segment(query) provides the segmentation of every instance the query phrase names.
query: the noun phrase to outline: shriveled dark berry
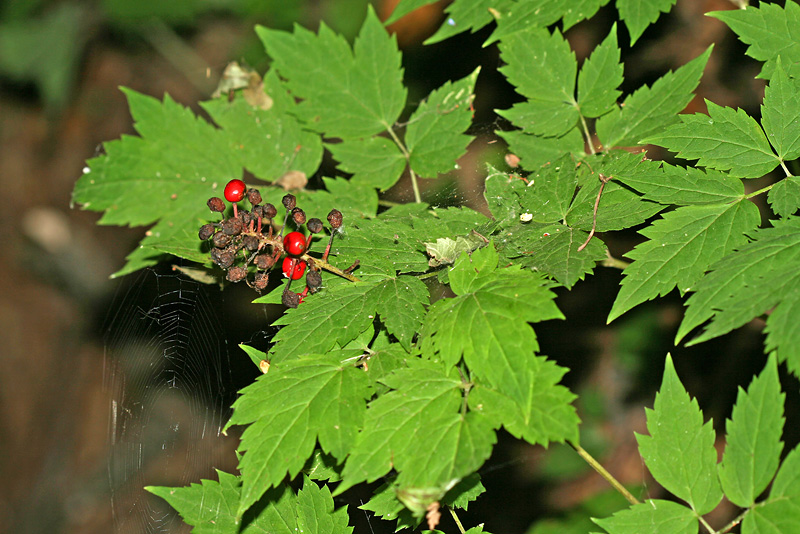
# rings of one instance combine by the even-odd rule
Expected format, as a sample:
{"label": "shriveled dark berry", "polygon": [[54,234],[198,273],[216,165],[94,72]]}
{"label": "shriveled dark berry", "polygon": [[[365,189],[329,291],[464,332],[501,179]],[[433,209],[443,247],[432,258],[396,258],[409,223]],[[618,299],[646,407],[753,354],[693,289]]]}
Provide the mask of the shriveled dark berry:
{"label": "shriveled dark berry", "polygon": [[282,293],[282,301],[283,305],[289,308],[297,308],[300,302],[300,295],[290,290],[287,290]]}
{"label": "shriveled dark berry", "polygon": [[262,198],[259,191],[256,189],[252,188],[247,191],[247,197],[252,206],[257,206],[262,202]]}
{"label": "shriveled dark berry", "polygon": [[296,207],[292,209],[292,217],[294,221],[298,226],[306,223],[306,213],[300,208]]}
{"label": "shriveled dark berry", "polygon": [[269,279],[268,273],[264,272],[256,273],[253,283],[253,288],[259,291],[263,291],[267,287]]}
{"label": "shriveled dark berry", "polygon": [[287,210],[291,210],[296,207],[296,198],[295,196],[291,194],[287,194],[282,198],[282,202],[284,206]]}
{"label": "shriveled dark berry", "polygon": [[259,254],[255,259],[255,263],[258,269],[266,271],[272,268],[275,262],[273,256],[268,254]]}
{"label": "shriveled dark berry", "polygon": [[312,218],[308,220],[306,225],[309,231],[310,232],[315,234],[321,232],[324,228],[323,224],[321,220],[317,218]]}
{"label": "shriveled dark berry", "polygon": [[212,212],[223,212],[225,209],[225,203],[221,198],[217,197],[212,197],[207,200],[207,205]]}
{"label": "shriveled dark berry", "polygon": [[199,239],[204,241],[213,235],[215,231],[215,224],[209,223],[202,226],[199,230],[198,235]]}
{"label": "shriveled dark berry", "polygon": [[275,206],[271,203],[267,203],[263,205],[263,216],[266,218],[270,219],[274,218],[277,214],[277,210]]}
{"label": "shriveled dark berry", "polygon": [[233,250],[229,249],[216,249],[212,249],[210,254],[212,261],[220,267],[226,269],[233,264],[235,255]]}
{"label": "shriveled dark berry", "polygon": [[258,238],[252,235],[245,235],[242,239],[242,243],[247,250],[252,251],[256,251],[259,246],[259,242]]}
{"label": "shriveled dark berry", "polygon": [[337,209],[333,209],[328,213],[327,219],[329,223],[333,229],[337,229],[341,227],[342,223],[343,217],[342,213]]}
{"label": "shriveled dark berry", "polygon": [[214,235],[212,241],[215,247],[222,249],[226,247],[231,241],[231,237],[223,232],[219,232]]}
{"label": "shriveled dark berry", "polygon": [[306,276],[306,284],[310,292],[314,293],[319,290],[322,285],[322,277],[320,272],[312,270],[309,270]]}
{"label": "shriveled dark berry", "polygon": [[245,210],[239,210],[238,216],[241,220],[244,226],[248,226],[251,221],[256,220],[256,217],[251,213]]}
{"label": "shriveled dark berry", "polygon": [[224,233],[228,235],[233,236],[240,234],[244,228],[242,220],[238,218],[231,218],[223,221],[222,220],[221,227]]}
{"label": "shriveled dark berry", "polygon": [[247,275],[247,272],[245,268],[240,266],[232,266],[228,271],[226,278],[228,281],[236,283],[245,279]]}

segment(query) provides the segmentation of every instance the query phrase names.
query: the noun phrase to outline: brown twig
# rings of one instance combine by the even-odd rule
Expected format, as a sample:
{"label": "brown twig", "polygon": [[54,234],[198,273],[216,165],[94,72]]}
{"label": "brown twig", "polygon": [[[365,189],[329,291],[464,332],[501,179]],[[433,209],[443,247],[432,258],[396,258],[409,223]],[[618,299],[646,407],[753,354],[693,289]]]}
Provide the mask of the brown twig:
{"label": "brown twig", "polygon": [[605,185],[610,181],[611,177],[607,177],[601,173],[599,173],[599,178],[601,182],[600,188],[597,195],[594,205],[593,210],[593,221],[591,230],[586,240],[577,250],[582,251],[588,244],[594,235],[596,229],[596,225],[597,213],[600,200],[602,194],[604,189]]}

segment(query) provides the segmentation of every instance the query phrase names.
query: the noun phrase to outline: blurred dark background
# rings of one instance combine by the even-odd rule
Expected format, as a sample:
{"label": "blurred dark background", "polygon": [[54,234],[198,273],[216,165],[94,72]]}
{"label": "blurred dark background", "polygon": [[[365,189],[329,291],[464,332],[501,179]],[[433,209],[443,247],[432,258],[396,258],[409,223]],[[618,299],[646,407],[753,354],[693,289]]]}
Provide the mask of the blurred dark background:
{"label": "blurred dark background", "polygon": [[[90,157],[102,151],[101,143],[134,131],[120,85],[161,98],[165,93],[198,112],[197,101],[210,97],[227,62],[238,59],[263,72],[269,63],[252,29],[256,23],[289,30],[294,22],[316,29],[320,20],[351,38],[362,22],[367,0],[234,1],[226,0],[104,0],[77,2],[46,0],[7,0],[0,8],[0,194],[5,206],[0,215],[4,240],[0,252],[0,533],[189,532],[140,493],[143,484],[182,484],[212,475],[211,467],[233,469],[235,438],[211,437],[208,448],[187,453],[202,460],[172,476],[169,462],[187,458],[175,443],[160,465],[158,444],[164,451],[168,438],[133,432],[134,425],[158,424],[195,426],[208,398],[187,390],[206,381],[190,381],[176,398],[150,404],[148,419],[136,418],[129,406],[139,406],[133,385],[137,370],[119,362],[125,346],[160,336],[168,344],[176,338],[150,329],[141,318],[163,318],[170,306],[204,313],[199,320],[213,322],[220,339],[208,341],[222,363],[231,364],[214,404],[227,401],[254,373],[235,344],[246,340],[261,344],[270,336],[266,312],[248,303],[254,296],[243,287],[224,292],[178,281],[168,266],[118,280],[110,278],[147,229],[95,226],[100,215],[70,206],[71,188]],[[759,321],[723,338],[688,350],[671,346],[682,313],[678,294],[641,306],[610,326],[604,325],[621,273],[600,267],[595,275],[558,298],[567,320],[538,328],[543,352],[571,369],[565,380],[581,396],[582,442],[619,478],[645,496],[660,496],[636,452],[633,431],[644,432],[643,404],[649,406],[660,379],[665,354],[672,350],[680,377],[719,431],[740,386],[765,364]],[[495,532],[586,532],[586,514],[609,515],[620,503],[569,449],[555,445],[546,451],[504,437],[482,472],[488,492],[461,517],[467,527],[480,523]],[[427,199],[435,203],[464,203],[482,210],[483,161],[502,155],[502,144],[492,132],[505,126],[492,109],[509,107],[518,97],[495,70],[501,64],[495,47],[481,47],[489,32],[467,33],[430,47],[421,44],[444,20],[442,1],[415,12],[393,26],[403,51],[411,103],[444,81],[462,77],[481,64],[473,132],[478,137],[454,174],[427,186]],[[630,49],[625,28],[620,26],[627,93],[698,56],[711,42],[716,45],[690,112],[705,110],[704,98],[758,115],[764,83],[755,79],[760,65],[744,56],[745,48],[721,22],[703,15],[709,11],[736,8],[729,0],[681,0]],[[582,61],[617,20],[613,4],[565,33]],[[604,236],[618,258],[638,241],[635,231]],[[786,375],[788,429],[796,428],[797,383]],[[351,508],[356,533],[384,528]],[[151,438],[156,452],[120,450],[120,431],[146,449]],[[149,356],[132,356],[141,368],[157,365],[163,346]],[[186,288],[194,300],[179,306],[164,297],[178,291]],[[712,516],[712,524],[726,522],[737,511],[725,504]],[[213,374],[221,370],[195,359],[196,353],[181,360]],[[215,432],[225,409],[216,406],[207,420]],[[395,2],[387,0],[374,3],[385,19]],[[403,184],[389,192],[390,199],[409,199]],[[124,518],[143,513],[162,519],[129,521]],[[119,479],[118,462],[128,463],[126,475]],[[799,436],[787,430],[786,440],[793,446]],[[136,463],[152,457],[152,470]],[[456,530],[446,517],[441,529]],[[140,329],[120,335],[121,328]]]}

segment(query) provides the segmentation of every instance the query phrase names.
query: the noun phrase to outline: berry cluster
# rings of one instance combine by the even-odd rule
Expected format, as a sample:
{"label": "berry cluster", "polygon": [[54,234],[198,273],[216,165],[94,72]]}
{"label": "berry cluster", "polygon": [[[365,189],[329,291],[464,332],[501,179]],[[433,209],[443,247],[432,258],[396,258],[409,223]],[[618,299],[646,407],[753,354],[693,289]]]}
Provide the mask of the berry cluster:
{"label": "berry cluster", "polygon": [[[282,303],[288,307],[296,308],[306,295],[318,291],[322,285],[321,269],[327,270],[354,281],[358,280],[349,273],[358,266],[358,262],[344,272],[327,263],[327,258],[335,235],[342,225],[342,213],[334,208],[327,216],[331,229],[331,237],[320,260],[307,254],[313,235],[324,231],[323,222],[317,218],[307,219],[304,211],[297,206],[295,195],[287,194],[281,200],[286,212],[282,225],[275,232],[273,226],[278,211],[272,203],[262,203],[262,197],[257,189],[247,189],[243,180],[233,179],[224,188],[224,198],[232,204],[232,216],[225,218],[226,204],[221,198],[213,197],[207,201],[210,211],[224,214],[220,223],[209,223],[202,226],[198,235],[201,240],[210,240],[212,245],[210,255],[213,262],[227,272],[226,279],[232,282],[244,281],[259,292],[267,288],[269,271],[283,258],[280,265],[287,282],[282,295]],[[305,276],[306,287],[299,293],[290,290],[292,282]],[[252,207],[251,211],[241,209],[237,204],[246,197]],[[283,235],[291,217],[295,230]],[[301,231],[304,224],[308,231],[308,237]]]}

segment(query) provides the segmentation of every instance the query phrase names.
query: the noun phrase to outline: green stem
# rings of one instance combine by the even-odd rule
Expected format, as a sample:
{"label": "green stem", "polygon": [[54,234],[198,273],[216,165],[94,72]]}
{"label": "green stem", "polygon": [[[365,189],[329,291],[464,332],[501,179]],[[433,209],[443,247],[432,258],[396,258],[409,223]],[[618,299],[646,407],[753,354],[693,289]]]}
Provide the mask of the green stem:
{"label": "green stem", "polygon": [[405,146],[391,127],[387,127],[388,132],[406,160],[409,168],[409,172],[412,184],[415,200],[416,203],[421,203],[422,201],[416,174],[410,164],[410,154]]}
{"label": "green stem", "polygon": [[634,505],[636,504],[640,504],[640,502],[596,460],[591,455],[575,442],[569,441],[569,445],[601,476],[630,503]]}
{"label": "green stem", "polygon": [[359,282],[360,280],[351,274],[347,273],[323,260],[311,256],[306,253],[299,257],[310,264],[312,263],[316,266],[353,282]]}
{"label": "green stem", "polygon": [[717,532],[720,534],[724,534],[728,532],[741,523],[746,515],[750,512],[750,509],[747,509],[729,523],[723,527]]}
{"label": "green stem", "polygon": [[457,525],[461,534],[465,534],[465,530],[456,513],[454,509],[450,507],[448,507],[448,509]]}
{"label": "green stem", "polygon": [[588,144],[591,154],[594,155],[597,153],[593,145],[592,138],[587,125],[585,118],[582,114],[579,114],[584,136],[587,144]]}
{"label": "green stem", "polygon": [[757,196],[767,192],[775,186],[778,182],[774,182],[776,183],[770,184],[770,185],[753,192],[749,194],[745,195],[744,199],[749,199]]}
{"label": "green stem", "polygon": [[698,519],[699,521],[707,531],[711,534],[716,534],[715,530],[710,526],[702,516],[699,516]]}

